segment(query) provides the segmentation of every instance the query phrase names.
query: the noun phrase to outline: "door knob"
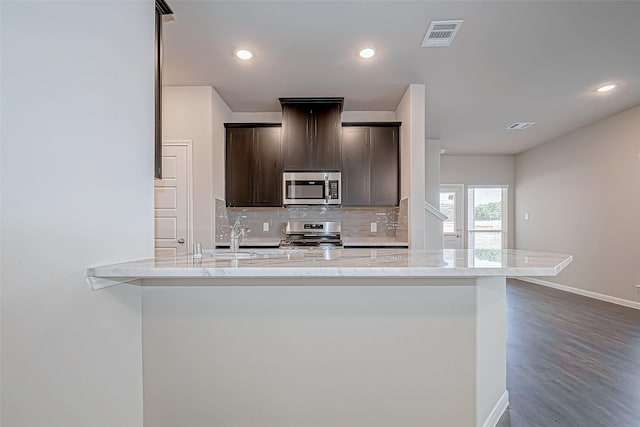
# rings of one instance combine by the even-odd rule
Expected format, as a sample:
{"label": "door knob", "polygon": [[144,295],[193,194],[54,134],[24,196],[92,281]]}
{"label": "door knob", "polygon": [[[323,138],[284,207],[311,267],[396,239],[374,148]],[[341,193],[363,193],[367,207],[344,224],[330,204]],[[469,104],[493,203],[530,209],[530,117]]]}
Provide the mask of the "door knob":
{"label": "door knob", "polygon": [[185,242],[186,241],[182,238],[180,238],[179,240],[178,238],[178,243],[180,244],[184,244]]}

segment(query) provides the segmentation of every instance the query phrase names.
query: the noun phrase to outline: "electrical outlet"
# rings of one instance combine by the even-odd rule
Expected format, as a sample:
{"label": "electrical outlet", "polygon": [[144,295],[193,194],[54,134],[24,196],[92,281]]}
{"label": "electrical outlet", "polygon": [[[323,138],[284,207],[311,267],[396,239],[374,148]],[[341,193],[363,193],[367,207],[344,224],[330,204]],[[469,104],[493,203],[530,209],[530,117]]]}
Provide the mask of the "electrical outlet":
{"label": "electrical outlet", "polygon": [[377,223],[375,222],[371,222],[370,225],[370,230],[372,233],[376,233],[377,231]]}
{"label": "electrical outlet", "polygon": [[269,224],[268,222],[264,222],[263,225],[263,232],[268,232],[270,227],[269,228]]}

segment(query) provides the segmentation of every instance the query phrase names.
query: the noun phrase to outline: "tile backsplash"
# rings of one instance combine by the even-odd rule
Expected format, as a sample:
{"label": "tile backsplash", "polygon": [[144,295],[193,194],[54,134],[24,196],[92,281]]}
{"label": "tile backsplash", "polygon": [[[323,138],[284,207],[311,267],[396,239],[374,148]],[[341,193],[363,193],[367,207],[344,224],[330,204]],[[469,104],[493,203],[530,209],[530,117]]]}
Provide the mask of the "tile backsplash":
{"label": "tile backsplash", "polygon": [[[284,229],[287,221],[300,220],[329,221],[342,221],[342,238],[344,242],[373,241],[406,243],[408,235],[407,230],[407,199],[402,200],[399,207],[356,208],[340,207],[311,206],[280,208],[226,208],[224,200],[216,199],[215,204],[216,225],[215,236],[216,245],[227,245],[229,240],[229,225],[239,219],[243,225],[251,230],[244,241],[243,245],[262,244],[269,243],[278,244],[285,234]],[[371,233],[371,223],[377,223],[377,232]],[[268,224],[269,231],[263,231],[264,223]]]}

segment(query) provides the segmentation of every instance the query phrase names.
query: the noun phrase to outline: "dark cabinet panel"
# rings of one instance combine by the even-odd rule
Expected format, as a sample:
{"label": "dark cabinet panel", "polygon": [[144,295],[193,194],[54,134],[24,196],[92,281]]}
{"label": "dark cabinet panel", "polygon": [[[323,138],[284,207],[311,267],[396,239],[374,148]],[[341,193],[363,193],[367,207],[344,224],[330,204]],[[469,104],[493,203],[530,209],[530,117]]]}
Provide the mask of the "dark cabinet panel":
{"label": "dark cabinet panel", "polygon": [[383,206],[388,205],[397,205],[399,200],[398,196],[399,184],[399,157],[398,128],[383,127],[385,128],[371,127],[371,144],[370,148],[371,152],[371,205]]}
{"label": "dark cabinet panel", "polygon": [[282,170],[281,137],[281,127],[254,127],[248,124],[246,128],[236,124],[229,124],[226,133],[226,152],[225,175],[226,180],[225,197],[227,206],[281,206]]}
{"label": "dark cabinet panel", "polygon": [[284,149],[285,169],[304,169],[308,163],[312,146],[311,137],[311,115],[308,106],[292,105],[283,106],[283,139],[285,142]]}
{"label": "dark cabinet panel", "polygon": [[282,165],[281,142],[281,128],[256,128],[254,131],[254,151],[255,165],[253,177],[254,187],[254,206],[280,206],[282,202]]}
{"label": "dark cabinet panel", "polygon": [[315,141],[314,146],[315,151],[312,162],[314,168],[320,170],[340,170],[340,142],[341,120],[341,111],[339,105],[333,104],[324,106],[315,108],[312,116],[314,120]]}
{"label": "dark cabinet panel", "polygon": [[340,141],[341,135],[340,120],[343,98],[281,98],[283,113],[284,170],[340,170]]}
{"label": "dark cabinet panel", "polygon": [[366,206],[370,205],[370,168],[369,147],[370,129],[367,127],[349,127],[343,129],[342,142],[342,199],[344,205],[359,206]]}
{"label": "dark cabinet panel", "polygon": [[356,126],[348,125],[343,127],[342,134],[342,159],[343,205],[350,206],[394,206],[398,204],[399,198],[399,123],[395,122],[389,124],[371,125],[360,123]]}
{"label": "dark cabinet panel", "polygon": [[226,202],[228,206],[251,206],[253,203],[252,190],[252,168],[248,166],[252,163],[253,135],[253,129],[233,128],[235,129],[227,129],[226,140],[226,168],[225,172]]}

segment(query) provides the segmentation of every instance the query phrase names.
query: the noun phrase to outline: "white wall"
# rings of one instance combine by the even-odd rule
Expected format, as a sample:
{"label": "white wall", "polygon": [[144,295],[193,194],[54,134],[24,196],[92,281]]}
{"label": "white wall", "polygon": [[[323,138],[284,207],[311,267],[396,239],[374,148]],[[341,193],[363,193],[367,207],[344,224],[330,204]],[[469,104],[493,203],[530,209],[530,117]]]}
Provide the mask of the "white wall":
{"label": "white wall", "polygon": [[205,248],[212,248],[214,244],[215,217],[214,212],[214,197],[224,198],[224,152],[225,136],[224,123],[231,120],[231,111],[211,86],[168,86],[163,88],[163,140],[192,140],[193,154],[192,174],[193,178],[193,218],[194,242],[201,242]]}
{"label": "white wall", "polygon": [[465,184],[463,197],[465,201],[464,211],[465,231],[465,242],[467,238],[466,211],[466,192],[469,185],[509,185],[507,200],[508,207],[507,216],[507,245],[510,249],[515,247],[515,226],[516,222],[515,211],[515,156],[509,155],[442,155],[441,160],[441,184]]}
{"label": "white wall", "polygon": [[235,123],[282,123],[282,114],[281,110],[276,112],[232,112],[231,117],[229,121]]}
{"label": "white wall", "polygon": [[[516,156],[516,248],[574,254],[574,261],[564,271],[549,281],[585,290],[634,301],[640,301],[634,285],[640,284],[640,264],[638,260],[640,251],[640,105]],[[523,219],[525,213],[529,213],[529,221]]]}
{"label": "white wall", "polygon": [[[2,220],[2,192],[0,191],[0,425],[2,425],[2,381],[1,369],[2,365],[2,316],[2,272],[2,226],[1,228]],[[3,70],[2,63],[3,63],[2,46],[2,23],[3,9],[2,2],[0,2],[0,190],[2,189],[2,138],[3,134],[2,129],[2,117],[3,119],[2,110],[2,84],[1,86]]]}
{"label": "white wall", "polygon": [[341,117],[341,122],[389,122],[396,121],[396,111],[343,111]]}
{"label": "white wall", "polygon": [[398,106],[396,113],[397,120],[402,122],[400,134],[401,193],[401,199],[408,198],[409,202],[409,246],[414,249],[423,249],[425,245],[425,214],[424,210],[425,190],[425,85],[412,84],[408,88]]}
{"label": "white wall", "polygon": [[93,292],[84,280],[86,266],[153,256],[153,74],[154,6],[152,1],[122,2],[21,2],[3,1],[1,28],[2,47],[1,212],[1,345],[2,427],[114,427],[142,426],[141,292],[137,287],[125,286]]}
{"label": "white wall", "polygon": [[479,426],[505,389],[505,278],[481,278],[476,281],[455,279],[370,279],[374,286],[354,286],[359,280],[303,278],[286,281],[285,286],[197,286],[183,287],[149,286],[144,288],[144,328],[145,424],[150,427],[277,426],[325,427],[330,426],[368,427],[413,426]]}
{"label": "white wall", "polygon": [[[215,213],[215,207],[214,198],[225,200],[225,156],[226,134],[224,123],[230,121],[232,113],[227,104],[213,88],[213,90],[212,149],[213,199],[211,199],[213,212]],[[215,222],[212,229],[215,230]]]}

